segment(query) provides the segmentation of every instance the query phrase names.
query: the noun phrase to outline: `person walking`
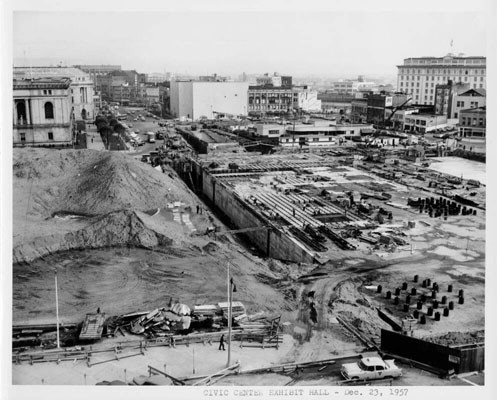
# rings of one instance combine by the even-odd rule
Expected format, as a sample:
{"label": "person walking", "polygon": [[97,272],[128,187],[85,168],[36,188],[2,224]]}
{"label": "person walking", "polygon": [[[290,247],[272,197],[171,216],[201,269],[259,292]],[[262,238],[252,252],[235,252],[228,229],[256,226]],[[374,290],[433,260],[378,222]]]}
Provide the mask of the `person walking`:
{"label": "person walking", "polygon": [[225,351],[224,340],[224,335],[223,333],[220,339],[219,346],[219,350],[221,350]]}

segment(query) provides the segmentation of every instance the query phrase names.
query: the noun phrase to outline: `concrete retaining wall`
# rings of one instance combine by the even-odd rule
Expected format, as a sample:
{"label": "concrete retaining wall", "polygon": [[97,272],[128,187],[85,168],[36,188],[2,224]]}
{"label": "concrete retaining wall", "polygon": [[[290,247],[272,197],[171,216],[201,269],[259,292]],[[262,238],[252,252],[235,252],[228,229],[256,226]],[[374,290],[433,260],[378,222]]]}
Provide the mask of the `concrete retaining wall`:
{"label": "concrete retaining wall", "polygon": [[[226,186],[204,171],[203,176],[203,193],[218,209],[232,221],[235,226],[240,229],[271,225],[269,221],[249,208],[237,195],[227,189]],[[291,239],[288,235],[276,228],[264,229],[244,233],[254,245],[267,256],[278,259],[293,262],[314,263],[314,254],[308,250],[299,242]]]}

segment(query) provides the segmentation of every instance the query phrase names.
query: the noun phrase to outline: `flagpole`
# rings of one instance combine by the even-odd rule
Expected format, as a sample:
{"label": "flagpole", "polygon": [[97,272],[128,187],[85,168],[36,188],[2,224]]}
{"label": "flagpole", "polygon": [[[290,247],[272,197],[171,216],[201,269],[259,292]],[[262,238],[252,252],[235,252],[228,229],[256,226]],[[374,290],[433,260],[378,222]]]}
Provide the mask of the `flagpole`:
{"label": "flagpole", "polygon": [[59,327],[59,315],[58,300],[57,275],[57,271],[55,271],[55,287],[56,307],[56,326],[57,344],[57,348],[60,348]]}

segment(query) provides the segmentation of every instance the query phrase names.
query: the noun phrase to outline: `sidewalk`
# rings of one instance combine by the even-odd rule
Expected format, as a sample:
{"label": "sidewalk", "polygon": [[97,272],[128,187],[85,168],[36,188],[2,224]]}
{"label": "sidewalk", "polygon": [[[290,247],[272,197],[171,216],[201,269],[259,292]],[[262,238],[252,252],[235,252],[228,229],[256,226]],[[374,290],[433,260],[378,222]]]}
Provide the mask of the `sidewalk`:
{"label": "sidewalk", "polygon": [[99,133],[95,131],[90,131],[86,133],[87,137],[87,149],[98,150],[106,150],[103,142]]}

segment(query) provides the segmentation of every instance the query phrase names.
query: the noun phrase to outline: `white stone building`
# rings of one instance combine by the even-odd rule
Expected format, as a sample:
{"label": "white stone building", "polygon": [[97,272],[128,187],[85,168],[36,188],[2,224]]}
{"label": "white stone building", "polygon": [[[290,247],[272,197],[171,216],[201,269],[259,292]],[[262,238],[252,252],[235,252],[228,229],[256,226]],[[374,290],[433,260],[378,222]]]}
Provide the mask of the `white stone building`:
{"label": "white stone building", "polygon": [[190,81],[175,81],[171,81],[170,98],[170,106],[171,114],[175,117],[196,120],[202,117],[213,119],[221,115],[246,116],[248,112],[247,108],[248,104],[248,82],[203,82],[188,80]]}
{"label": "white stone building", "polygon": [[37,79],[14,79],[13,84],[13,146],[39,146],[62,147],[72,145],[74,123],[70,91],[71,81],[67,78],[39,78]]}
{"label": "white stone building", "polygon": [[397,65],[398,69],[397,90],[412,95],[414,104],[433,105],[435,101],[435,89],[436,85],[445,83],[450,80],[455,83],[468,83],[472,89],[486,89],[486,57],[470,57],[456,56],[451,53],[444,57],[429,57],[411,58],[405,59],[403,65]]}
{"label": "white stone building", "polygon": [[95,97],[94,83],[89,73],[84,72],[78,68],[70,67],[14,67],[14,78],[69,78],[71,82],[71,99],[74,109],[74,116],[75,120],[93,120],[95,116],[94,96]]}

